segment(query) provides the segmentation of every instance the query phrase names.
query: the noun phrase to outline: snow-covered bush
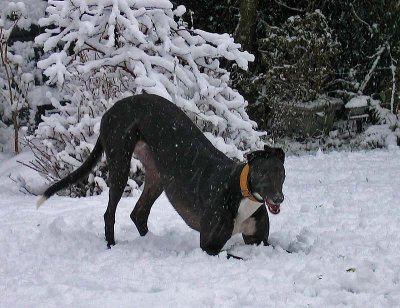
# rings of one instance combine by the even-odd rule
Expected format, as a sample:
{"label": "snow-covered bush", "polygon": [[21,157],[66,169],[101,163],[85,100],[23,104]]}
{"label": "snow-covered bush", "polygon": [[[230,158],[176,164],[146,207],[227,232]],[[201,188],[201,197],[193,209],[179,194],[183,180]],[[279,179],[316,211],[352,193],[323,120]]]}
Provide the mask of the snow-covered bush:
{"label": "snow-covered bush", "polygon": [[[26,9],[24,3],[20,2],[16,3],[10,2],[2,11],[0,17],[0,106],[0,121],[12,123],[14,134],[14,152],[19,153],[19,130],[21,125],[19,117],[22,109],[29,106],[27,98],[29,92],[33,84],[33,74],[23,71],[24,58],[20,55],[15,53],[15,49],[9,47],[9,39],[12,32],[17,26],[23,26],[26,21]],[[2,134],[6,135],[6,130],[0,127]]]}
{"label": "snow-covered bush", "polygon": [[[37,37],[36,42],[43,45],[45,51],[56,50],[46,59],[40,61],[38,65],[49,78],[49,82],[58,85],[59,93],[51,97],[53,105],[59,112],[44,118],[31,142],[36,148],[39,160],[34,163],[38,171],[50,175],[52,179],[58,179],[77,167],[87,156],[97,136],[99,120],[103,112],[120,97],[145,92],[160,95],[170,100],[187,113],[213,143],[229,156],[242,159],[244,151],[257,148],[261,133],[255,131],[255,123],[249,120],[245,110],[247,104],[241,95],[229,86],[229,73],[221,67],[219,59],[233,61],[243,69],[247,69],[248,61],[253,60],[253,55],[239,50],[240,46],[227,34],[216,34],[198,30],[189,30],[180,19],[186,10],[182,5],[174,9],[170,1],[162,0],[156,1],[106,0],[102,1],[84,0],[78,2],[70,0],[58,1],[50,0],[47,10],[48,16],[40,21],[41,26],[47,27],[45,32]],[[104,183],[99,179],[105,175],[100,166],[95,172],[96,177],[90,176],[91,184],[74,193],[78,194],[104,188]],[[136,172],[138,164],[133,161],[132,172]],[[47,160],[47,165],[43,167],[42,160]]]}
{"label": "snow-covered bush", "polygon": [[362,140],[363,145],[370,147],[383,147],[400,146],[400,120],[399,116],[393,113],[388,109],[384,108],[380,105],[380,101],[371,99],[369,101],[369,108],[373,115],[374,119],[376,123],[368,128],[366,130],[362,135]]}
{"label": "snow-covered bush", "polygon": [[36,25],[38,19],[44,15],[45,6],[46,2],[42,0],[34,0],[27,2],[14,2],[6,0],[0,0],[1,11],[0,16],[0,120],[4,124],[0,128],[4,143],[3,147],[6,151],[10,150],[10,141],[14,138],[14,151],[19,152],[19,142],[22,138],[21,134],[28,130],[33,131],[35,125],[34,116],[36,106],[47,102],[43,100],[42,89],[42,73],[36,66],[38,54],[30,37],[32,29],[39,29]]}

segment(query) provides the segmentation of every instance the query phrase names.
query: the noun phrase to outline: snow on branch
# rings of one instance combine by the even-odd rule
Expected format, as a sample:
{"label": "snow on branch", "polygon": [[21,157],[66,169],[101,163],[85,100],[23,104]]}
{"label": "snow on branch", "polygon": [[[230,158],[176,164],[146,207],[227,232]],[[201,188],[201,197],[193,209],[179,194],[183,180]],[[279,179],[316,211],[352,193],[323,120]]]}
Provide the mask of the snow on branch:
{"label": "snow on branch", "polygon": [[377,52],[376,53],[373,57],[375,57],[375,59],[368,73],[361,84],[358,90],[360,94],[362,94],[371,78],[375,70],[384,51],[388,48],[388,44],[386,42],[379,47]]}
{"label": "snow on branch", "polygon": [[397,62],[393,57],[391,52],[390,45],[388,45],[388,49],[389,55],[391,62],[390,68],[392,75],[392,85],[391,98],[390,102],[391,112],[394,113],[394,105],[396,90],[396,72],[397,68],[395,65]]}

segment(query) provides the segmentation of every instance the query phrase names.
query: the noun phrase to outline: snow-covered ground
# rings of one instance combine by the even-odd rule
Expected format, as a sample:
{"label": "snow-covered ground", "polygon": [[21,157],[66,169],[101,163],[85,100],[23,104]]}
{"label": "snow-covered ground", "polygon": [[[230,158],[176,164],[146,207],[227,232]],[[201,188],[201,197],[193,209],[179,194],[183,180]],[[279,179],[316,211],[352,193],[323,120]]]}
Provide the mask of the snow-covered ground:
{"label": "snow-covered ground", "polygon": [[128,216],[138,196],[122,199],[117,212],[116,233],[117,245],[108,251],[103,236],[103,213],[106,207],[107,195],[78,199],[54,196],[38,211],[35,206],[36,197],[23,195],[7,177],[10,172],[15,178],[19,172],[28,178],[28,183],[37,185],[42,179],[14,161],[30,159],[27,153],[14,159],[0,153],[0,293],[0,307],[327,307],[331,306],[368,307],[400,307],[400,150],[394,149],[365,152],[318,154],[299,157],[288,157],[286,164],[287,178],[284,189],[286,198],[279,215],[270,217],[271,225],[270,241],[276,248],[243,246],[240,236],[234,237],[228,244],[239,254],[246,255],[247,261],[226,259],[226,252],[211,258],[199,249],[199,234],[186,226],[163,195],[156,203],[150,216],[149,227],[152,233],[141,239]]}

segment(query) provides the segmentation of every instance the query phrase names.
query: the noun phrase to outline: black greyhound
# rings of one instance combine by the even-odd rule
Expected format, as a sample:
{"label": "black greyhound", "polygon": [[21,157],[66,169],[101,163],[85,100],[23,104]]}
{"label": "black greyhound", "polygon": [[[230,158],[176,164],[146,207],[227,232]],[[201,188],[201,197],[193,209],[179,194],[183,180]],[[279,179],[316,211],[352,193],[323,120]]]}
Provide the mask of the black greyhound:
{"label": "black greyhound", "polygon": [[264,150],[254,151],[247,156],[247,164],[235,162],[216,149],[204,135],[178,107],[164,98],[155,95],[143,94],[120,100],[103,115],[101,122],[100,135],[92,152],[86,161],[76,170],[48,188],[38,202],[38,206],[55,193],[85,177],[94,167],[104,151],[109,169],[109,200],[107,209],[104,215],[107,246],[115,245],[114,233],[115,213],[117,205],[122,195],[128,179],[131,158],[134,152],[145,167],[145,182],[143,191],[130,216],[142,237],[148,232],[147,221],[153,204],[163,191],[177,212],[190,227],[200,232],[200,247],[210,255],[217,255],[229,238],[236,233],[242,233],[246,244],[267,244],[269,232],[269,221],[267,207],[273,215],[279,213],[280,205],[283,200],[282,186],[285,178],[284,161],[285,156],[282,149],[265,146]]}

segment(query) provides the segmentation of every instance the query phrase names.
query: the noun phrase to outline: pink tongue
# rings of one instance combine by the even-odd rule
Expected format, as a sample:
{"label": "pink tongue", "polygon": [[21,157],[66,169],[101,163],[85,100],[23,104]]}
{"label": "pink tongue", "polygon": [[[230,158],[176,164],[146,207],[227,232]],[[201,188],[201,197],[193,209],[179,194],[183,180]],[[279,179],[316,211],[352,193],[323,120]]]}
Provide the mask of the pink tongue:
{"label": "pink tongue", "polygon": [[272,214],[276,214],[280,213],[280,206],[279,204],[275,204],[269,203],[266,199],[265,201],[269,210]]}

